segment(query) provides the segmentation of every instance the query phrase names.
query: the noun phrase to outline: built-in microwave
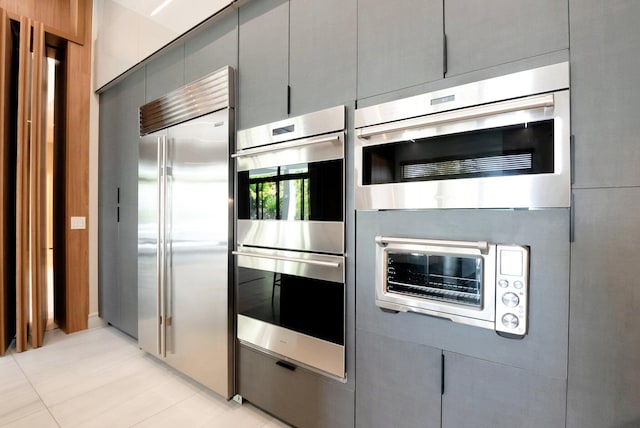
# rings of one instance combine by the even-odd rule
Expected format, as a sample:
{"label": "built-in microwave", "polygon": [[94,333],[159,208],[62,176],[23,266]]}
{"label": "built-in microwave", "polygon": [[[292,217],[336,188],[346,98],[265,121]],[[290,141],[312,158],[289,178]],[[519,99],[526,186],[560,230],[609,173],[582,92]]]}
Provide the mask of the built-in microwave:
{"label": "built-in microwave", "polygon": [[354,161],[356,209],[499,208],[541,208],[570,206],[570,132],[569,67],[567,62],[485,80],[356,110],[355,115],[356,140]]}
{"label": "built-in microwave", "polygon": [[512,338],[520,338],[527,334],[528,322],[529,252],[528,246],[496,244],[485,242],[435,240],[376,236],[375,304],[384,310],[398,312],[414,312],[444,318],[461,323],[495,330],[498,334]]}

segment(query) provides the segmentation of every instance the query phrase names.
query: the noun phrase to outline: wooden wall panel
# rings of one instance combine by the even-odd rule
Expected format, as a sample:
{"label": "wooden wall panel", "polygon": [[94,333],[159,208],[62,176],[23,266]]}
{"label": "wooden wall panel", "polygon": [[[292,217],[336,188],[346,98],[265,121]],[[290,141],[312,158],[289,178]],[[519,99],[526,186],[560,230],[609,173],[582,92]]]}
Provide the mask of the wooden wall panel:
{"label": "wooden wall panel", "polygon": [[7,199],[8,183],[7,174],[9,174],[8,162],[9,152],[9,123],[10,117],[9,113],[10,95],[10,69],[12,60],[11,53],[11,40],[9,20],[5,11],[0,9],[0,92],[1,96],[0,103],[0,355],[4,354],[15,333],[15,303],[14,282],[8,280],[7,256],[5,252],[7,248],[7,212],[9,208]]}
{"label": "wooden wall panel", "polygon": [[[89,302],[89,224],[92,220],[88,218],[89,210],[89,126],[90,121],[89,108],[91,89],[91,64],[90,35],[87,31],[83,45],[69,43],[67,49],[67,74],[66,149],[65,153],[66,219],[65,231],[66,237],[65,249],[66,255],[66,321],[63,330],[70,332],[86,329],[88,325]],[[69,224],[71,216],[83,216],[87,218],[87,229],[71,230]],[[85,27],[91,28],[91,7],[85,9]]]}
{"label": "wooden wall panel", "polygon": [[16,311],[17,315],[16,328],[16,351],[21,352],[27,349],[27,339],[29,316],[29,184],[29,127],[28,123],[29,115],[29,82],[30,31],[25,30],[31,28],[31,20],[23,17],[20,21],[19,74],[18,79],[17,148],[16,211]]}
{"label": "wooden wall panel", "polygon": [[19,16],[27,16],[33,20],[44,23],[46,32],[57,35],[65,39],[81,44],[87,43],[86,29],[91,27],[86,25],[86,11],[91,9],[91,4],[90,0],[0,0],[0,7],[6,10],[11,14]]}

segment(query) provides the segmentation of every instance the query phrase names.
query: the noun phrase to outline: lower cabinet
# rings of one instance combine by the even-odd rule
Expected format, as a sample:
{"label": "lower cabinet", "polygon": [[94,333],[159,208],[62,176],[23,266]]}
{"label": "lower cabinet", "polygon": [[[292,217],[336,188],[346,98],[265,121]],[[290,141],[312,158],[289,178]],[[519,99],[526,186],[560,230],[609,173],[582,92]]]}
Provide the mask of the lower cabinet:
{"label": "lower cabinet", "polygon": [[472,427],[477,428],[504,428],[516,426],[522,428],[556,428],[565,426],[566,392],[566,379],[557,379],[545,377],[523,369],[444,351],[444,393],[442,397],[442,428]]}
{"label": "lower cabinet", "polygon": [[341,383],[288,363],[284,363],[277,358],[244,346],[238,346],[237,390],[242,397],[258,407],[294,426],[308,428],[342,428],[353,427],[354,392]]}
{"label": "lower cabinet", "polygon": [[358,329],[356,336],[357,346],[356,426],[364,428],[402,427],[485,428],[517,427],[536,428],[556,428],[565,426],[566,391],[566,379],[549,378],[523,369],[466,356],[423,345],[391,338]]}

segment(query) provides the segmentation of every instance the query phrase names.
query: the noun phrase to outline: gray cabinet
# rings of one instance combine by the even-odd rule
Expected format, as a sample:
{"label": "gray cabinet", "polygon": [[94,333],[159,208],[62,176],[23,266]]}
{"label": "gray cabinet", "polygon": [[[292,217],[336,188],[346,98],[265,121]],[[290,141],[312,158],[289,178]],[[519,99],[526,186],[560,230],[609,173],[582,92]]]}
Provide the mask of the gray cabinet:
{"label": "gray cabinet", "polygon": [[290,113],[294,116],[351,102],[356,99],[356,25],[356,0],[325,0],[320,2],[313,0],[290,0],[290,46],[289,61]]}
{"label": "gray cabinet", "polygon": [[191,82],[227,65],[237,69],[238,56],[238,11],[235,9],[198,32],[185,42],[185,83]]}
{"label": "gray cabinet", "polygon": [[546,377],[516,367],[508,366],[445,351],[444,356],[444,393],[442,397],[442,428],[472,427],[477,428],[510,428],[516,426],[526,428],[554,428],[565,427],[566,380]]}
{"label": "gray cabinet", "polygon": [[289,18],[289,0],[262,0],[249,2],[239,9],[238,81],[237,128],[244,129],[282,119],[287,116],[288,96]]}
{"label": "gray cabinet", "polygon": [[444,0],[445,31],[447,39],[447,77],[565,49],[569,48],[569,35],[568,2],[564,0],[541,0],[533,2],[526,0],[494,0],[487,2],[472,0]]}
{"label": "gray cabinet", "polygon": [[138,107],[145,103],[145,87],[144,70],[140,70],[104,93],[100,97],[99,168],[99,245],[99,306],[100,316],[106,321],[132,336],[137,337],[137,170],[139,128],[138,121]]}
{"label": "gray cabinet", "polygon": [[310,428],[346,428],[353,427],[354,419],[354,393],[341,383],[324,377],[247,347],[238,346],[238,393],[250,402],[272,414],[295,426]]}
{"label": "gray cabinet", "polygon": [[575,138],[575,187],[592,187],[640,186],[640,145],[638,141],[637,122],[640,103],[640,86],[638,82],[638,71],[640,67],[640,33],[637,28],[640,17],[640,2],[619,0],[604,2],[596,0],[570,0],[571,22],[571,113],[572,127]]}
{"label": "gray cabinet", "polygon": [[443,0],[410,0],[398,2],[374,0],[359,0],[357,21],[358,35],[357,47],[358,53],[358,65],[357,98],[360,99],[443,78]]}
{"label": "gray cabinet", "polygon": [[612,189],[583,189],[575,191],[575,229],[571,255],[571,283],[567,427],[571,428],[632,427],[640,426],[640,342],[638,338],[640,290],[638,286],[638,255],[640,251],[640,223],[637,216],[640,211],[640,187]]}
{"label": "gray cabinet", "polygon": [[178,88],[185,84],[185,51],[184,44],[180,43],[161,55],[145,66],[146,74],[145,84],[146,88],[145,102],[149,102],[165,95],[169,92]]}
{"label": "gray cabinet", "polygon": [[356,426],[365,428],[405,427],[409,428],[418,427],[440,427],[442,350],[427,346],[403,341],[359,330],[356,335],[357,350],[356,361],[358,381],[356,391]]}
{"label": "gray cabinet", "polygon": [[243,129],[326,108],[347,103],[356,99],[356,0],[341,1],[333,0],[320,2],[309,0],[267,0],[245,4],[239,11],[238,118],[238,129]]}

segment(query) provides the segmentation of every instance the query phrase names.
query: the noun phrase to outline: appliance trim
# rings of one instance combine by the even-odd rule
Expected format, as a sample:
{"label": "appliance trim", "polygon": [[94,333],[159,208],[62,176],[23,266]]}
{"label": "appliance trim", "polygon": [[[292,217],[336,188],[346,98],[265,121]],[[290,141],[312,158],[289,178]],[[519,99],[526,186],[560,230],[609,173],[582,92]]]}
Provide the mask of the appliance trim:
{"label": "appliance trim", "polygon": [[252,348],[274,355],[290,358],[292,362],[342,382],[346,382],[345,361],[345,346],[337,344],[262,321],[239,314],[237,318],[237,336],[241,343],[250,344]]}

